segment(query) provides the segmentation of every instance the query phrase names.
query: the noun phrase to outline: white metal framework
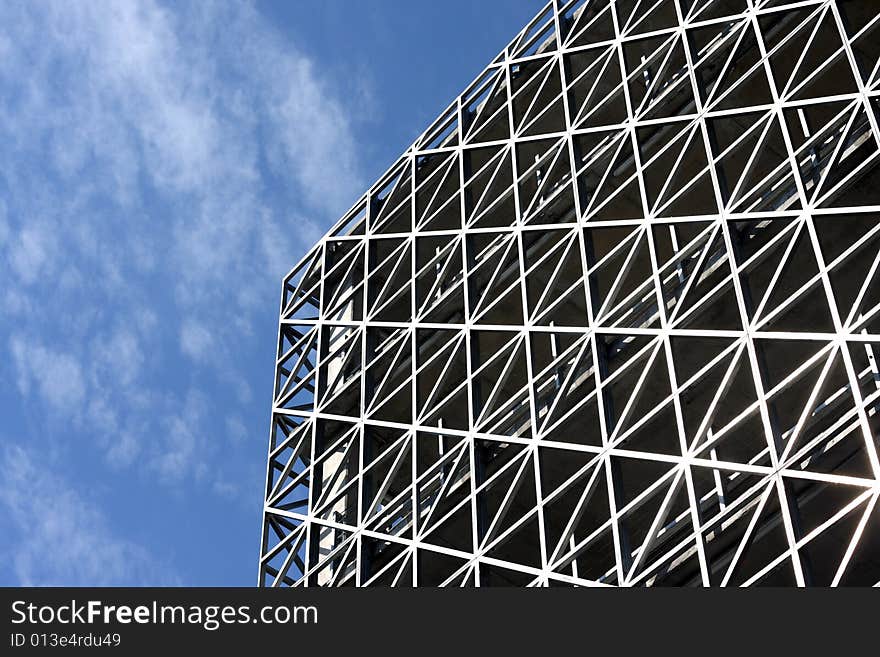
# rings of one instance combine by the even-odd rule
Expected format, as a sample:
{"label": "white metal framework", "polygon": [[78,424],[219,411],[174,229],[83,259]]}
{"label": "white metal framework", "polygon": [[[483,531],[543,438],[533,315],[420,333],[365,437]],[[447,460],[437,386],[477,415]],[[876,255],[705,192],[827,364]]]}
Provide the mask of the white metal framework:
{"label": "white metal framework", "polygon": [[880,417],[880,185],[878,113],[880,106],[880,5],[874,0],[553,0],[498,56],[284,280],[260,567],[260,585],[623,585],[874,584],[880,581]]}

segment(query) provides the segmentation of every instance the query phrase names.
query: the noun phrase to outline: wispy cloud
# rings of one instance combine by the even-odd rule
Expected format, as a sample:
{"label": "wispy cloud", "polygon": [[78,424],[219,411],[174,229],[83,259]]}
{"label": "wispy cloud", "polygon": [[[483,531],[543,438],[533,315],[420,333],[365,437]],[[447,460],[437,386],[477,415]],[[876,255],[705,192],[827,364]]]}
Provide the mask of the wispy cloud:
{"label": "wispy cloud", "polygon": [[[14,378],[21,401],[45,422],[64,423],[64,432],[51,432],[48,447],[56,451],[94,449],[111,469],[132,468],[172,486],[194,485],[229,495],[238,467],[250,475],[253,463],[231,457],[228,450],[262,452],[266,402],[252,384],[254,362],[264,363],[262,395],[268,395],[280,279],[299,255],[359,193],[362,182],[355,138],[354,102],[339,90],[356,84],[327,79],[312,58],[281,38],[251,4],[190,3],[172,8],[154,0],[82,3],[37,2],[0,4],[0,199],[0,278],[8,282],[0,293],[0,349],[8,353],[0,371]],[[225,437],[226,452],[208,449],[216,436]],[[12,453],[7,464],[25,457]]]}
{"label": "wispy cloud", "polygon": [[52,472],[31,453],[19,447],[8,446],[0,450],[0,504],[8,521],[4,543],[5,559],[20,584],[26,586],[100,586],[177,585],[181,580],[167,565],[159,561],[143,547],[117,535],[110,529],[106,518],[93,501],[86,499],[56,472]]}
{"label": "wispy cloud", "polygon": [[202,324],[192,319],[184,320],[180,333],[181,351],[195,361],[201,361],[207,359],[214,344],[214,339],[210,330]]}
{"label": "wispy cloud", "polygon": [[38,389],[40,394],[50,407],[57,410],[76,409],[83,403],[86,390],[84,378],[80,364],[74,357],[62,352],[57,352],[37,342],[15,335],[10,341],[10,350],[16,366],[18,386],[22,394],[27,395],[33,387]]}
{"label": "wispy cloud", "polygon": [[[7,38],[0,46],[0,139],[0,190],[6,198],[0,254],[16,290],[0,300],[10,321],[3,329],[41,337],[9,341],[24,395],[37,391],[52,407],[72,407],[88,401],[100,427],[118,428],[139,405],[131,403],[132,384],[139,384],[142,399],[162,408],[141,408],[143,414],[176,413],[161,385],[151,393],[144,374],[175,365],[175,350],[197,367],[216,371],[218,382],[242,388],[235,361],[216,354],[240,353],[242,337],[253,339],[253,320],[267,308],[274,315],[279,279],[325,223],[352,201],[361,183],[349,109],[308,57],[281,39],[250,5],[197,4],[174,11],[152,0],[125,2],[5,4],[0,11]],[[42,364],[70,374],[63,385],[50,384],[36,374]],[[49,308],[53,325],[65,328],[62,341],[47,338]],[[143,327],[144,315],[162,318],[158,327]],[[183,416],[184,394],[178,394],[177,416]]]}

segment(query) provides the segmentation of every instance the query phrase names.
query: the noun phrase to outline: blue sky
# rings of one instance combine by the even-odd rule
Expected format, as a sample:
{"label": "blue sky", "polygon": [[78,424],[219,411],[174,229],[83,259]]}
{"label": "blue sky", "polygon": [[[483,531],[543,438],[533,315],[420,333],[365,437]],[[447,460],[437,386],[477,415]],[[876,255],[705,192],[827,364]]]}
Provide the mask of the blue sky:
{"label": "blue sky", "polygon": [[149,0],[122,2],[0,2],[0,434],[0,585],[253,585],[256,571],[280,279],[303,253],[540,8],[537,2],[346,0],[166,4]]}

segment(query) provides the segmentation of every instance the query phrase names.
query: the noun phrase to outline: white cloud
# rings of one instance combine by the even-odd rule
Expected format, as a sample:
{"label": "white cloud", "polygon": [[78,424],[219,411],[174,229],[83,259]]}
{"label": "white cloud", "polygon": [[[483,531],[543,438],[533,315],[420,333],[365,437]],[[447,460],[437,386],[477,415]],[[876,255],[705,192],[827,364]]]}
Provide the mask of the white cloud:
{"label": "white cloud", "polygon": [[2,314],[8,318],[13,318],[24,315],[32,315],[36,305],[31,297],[17,289],[11,288],[7,288],[3,293],[2,303],[0,306],[3,310]]}
{"label": "white cloud", "polygon": [[209,439],[213,435],[211,429],[212,425],[206,417],[208,398],[205,394],[196,390],[191,390],[187,393],[182,409],[163,420],[163,438],[158,445],[150,464],[164,482],[178,482],[187,477],[199,478],[208,468],[205,460],[212,453],[206,449]]}
{"label": "white cloud", "polygon": [[32,388],[36,388],[44,400],[57,411],[78,411],[85,397],[86,389],[81,364],[71,355],[48,348],[37,342],[15,335],[10,342],[10,346],[17,372],[19,390],[26,395]]}
{"label": "white cloud", "polygon": [[[254,343],[253,317],[275,313],[281,274],[362,189],[353,124],[354,104],[371,96],[360,78],[334,83],[311,58],[280,37],[251,5],[212,3],[169,8],[153,0],[127,2],[0,4],[0,20],[5,26],[0,67],[0,180],[11,193],[0,214],[0,254],[18,287],[30,286],[27,294],[4,293],[3,308],[20,319],[18,333],[44,337],[18,341],[14,357],[23,391],[36,387],[55,409],[87,401],[106,426],[122,426],[140,370],[160,360],[166,367],[176,361],[156,323],[177,337],[175,346],[198,367],[225,369],[215,381],[231,387],[242,405],[251,400],[236,364],[209,355],[238,351],[243,339]],[[28,362],[35,357],[71,374],[66,385],[51,386]],[[64,350],[48,337],[48,315],[64,326]],[[157,413],[181,413],[180,403],[153,410]],[[153,380],[152,399],[161,399],[164,385]],[[125,321],[133,330],[107,327]],[[357,87],[355,97],[341,94]]]}
{"label": "white cloud", "polygon": [[214,345],[214,338],[212,333],[203,324],[191,319],[186,319],[183,324],[180,333],[180,345],[182,352],[197,362],[207,360]]}
{"label": "white cloud", "polygon": [[226,418],[226,433],[234,443],[242,443],[248,438],[248,431],[243,421],[237,416]]}
{"label": "white cloud", "polygon": [[[363,189],[352,119],[369,88],[345,95],[362,81],[330,80],[321,65],[277,34],[252,5],[240,3],[189,3],[171,7],[155,1],[35,2],[0,4],[0,196],[0,280],[9,281],[0,297],[0,351],[6,346],[22,399],[38,402],[47,422],[66,430],[47,432],[53,451],[93,449],[113,468],[136,468],[175,488],[192,483],[231,496],[234,478],[253,463],[234,462],[252,428],[224,418],[251,418],[269,385],[280,277]],[[255,380],[252,363],[264,356],[269,370]],[[224,450],[207,449],[216,435],[227,439]],[[223,486],[215,482],[220,465],[226,466]]]}
{"label": "white cloud", "polygon": [[7,444],[0,452],[0,505],[4,510],[9,523],[6,541],[10,541],[11,567],[21,586],[84,586],[179,585],[179,580],[166,565],[159,562],[143,547],[120,537],[110,530],[105,517],[90,500],[86,499],[57,473],[50,470],[31,453],[19,447]]}
{"label": "white cloud", "polygon": [[346,147],[345,140],[349,129],[346,115],[336,103],[329,102],[309,60],[300,59],[283,71],[293,81],[284,97],[273,108],[275,118],[281,128],[280,133],[284,159],[292,168],[292,172],[300,181],[307,199],[316,207],[333,210],[345,202],[356,200],[347,196],[353,187],[358,186],[357,166],[353,151]]}
{"label": "white cloud", "polygon": [[107,459],[110,464],[114,466],[126,466],[131,464],[141,451],[140,435],[133,430],[127,429],[114,434],[114,440],[107,446],[106,453]]}
{"label": "white cloud", "polygon": [[239,486],[230,482],[220,479],[216,479],[212,485],[212,490],[217,494],[227,499],[234,500],[240,500],[242,497],[242,492]]}
{"label": "white cloud", "polygon": [[[0,247],[2,247],[8,238],[10,230],[7,215],[7,204],[0,198]],[[0,56],[2,56],[2,48],[0,48]]]}
{"label": "white cloud", "polygon": [[9,258],[12,269],[19,277],[22,282],[29,284],[35,283],[43,272],[44,266],[54,250],[53,238],[48,232],[34,225],[29,225],[18,232],[9,248]]}
{"label": "white cloud", "polygon": [[118,327],[111,332],[99,335],[92,343],[91,350],[94,376],[96,385],[115,386],[122,388],[132,385],[140,374],[145,362],[145,357],[138,337],[134,332],[123,327]]}
{"label": "white cloud", "polygon": [[[101,285],[131,272],[113,272],[137,262],[176,272],[177,300],[187,308],[216,299],[220,281],[248,289],[292,265],[301,242],[315,237],[314,219],[303,220],[302,203],[329,222],[355,198],[362,185],[349,111],[310,59],[280,38],[250,5],[185,5],[178,14],[150,0],[136,2],[38,3],[0,7],[0,18],[17,40],[15,52],[0,68],[0,82],[16,100],[0,101],[0,127],[7,156],[0,155],[0,169],[27,204],[42,207],[47,212],[43,234],[21,231],[13,269],[22,280],[32,282],[52,251],[44,236],[76,231],[87,237],[75,244],[104,267]],[[144,191],[168,200],[170,213],[151,216],[141,210]],[[126,210],[120,217],[91,212],[95,199],[109,200]],[[174,237],[172,244],[150,243],[162,256],[158,264],[143,247],[158,235]],[[281,205],[263,200],[268,187],[280,182]],[[33,188],[55,176],[76,186],[76,194],[54,183]],[[15,164],[39,159],[38,171],[17,171]],[[98,248],[113,228],[114,249]],[[252,305],[253,293],[231,297]],[[264,234],[273,235],[272,246],[266,249]],[[289,213],[290,206],[300,206],[297,216]],[[270,272],[260,265],[268,257]],[[65,261],[77,255],[65,250]]]}

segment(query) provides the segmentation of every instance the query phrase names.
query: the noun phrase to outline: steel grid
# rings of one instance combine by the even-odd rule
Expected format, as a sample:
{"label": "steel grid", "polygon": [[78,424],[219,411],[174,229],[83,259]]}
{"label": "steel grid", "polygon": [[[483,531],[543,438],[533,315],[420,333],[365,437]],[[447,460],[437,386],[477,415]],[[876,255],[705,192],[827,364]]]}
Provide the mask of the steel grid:
{"label": "steel grid", "polygon": [[354,586],[877,584],[880,579],[878,421],[880,327],[879,6],[871,0],[555,0],[547,5],[283,280],[259,584]]}

